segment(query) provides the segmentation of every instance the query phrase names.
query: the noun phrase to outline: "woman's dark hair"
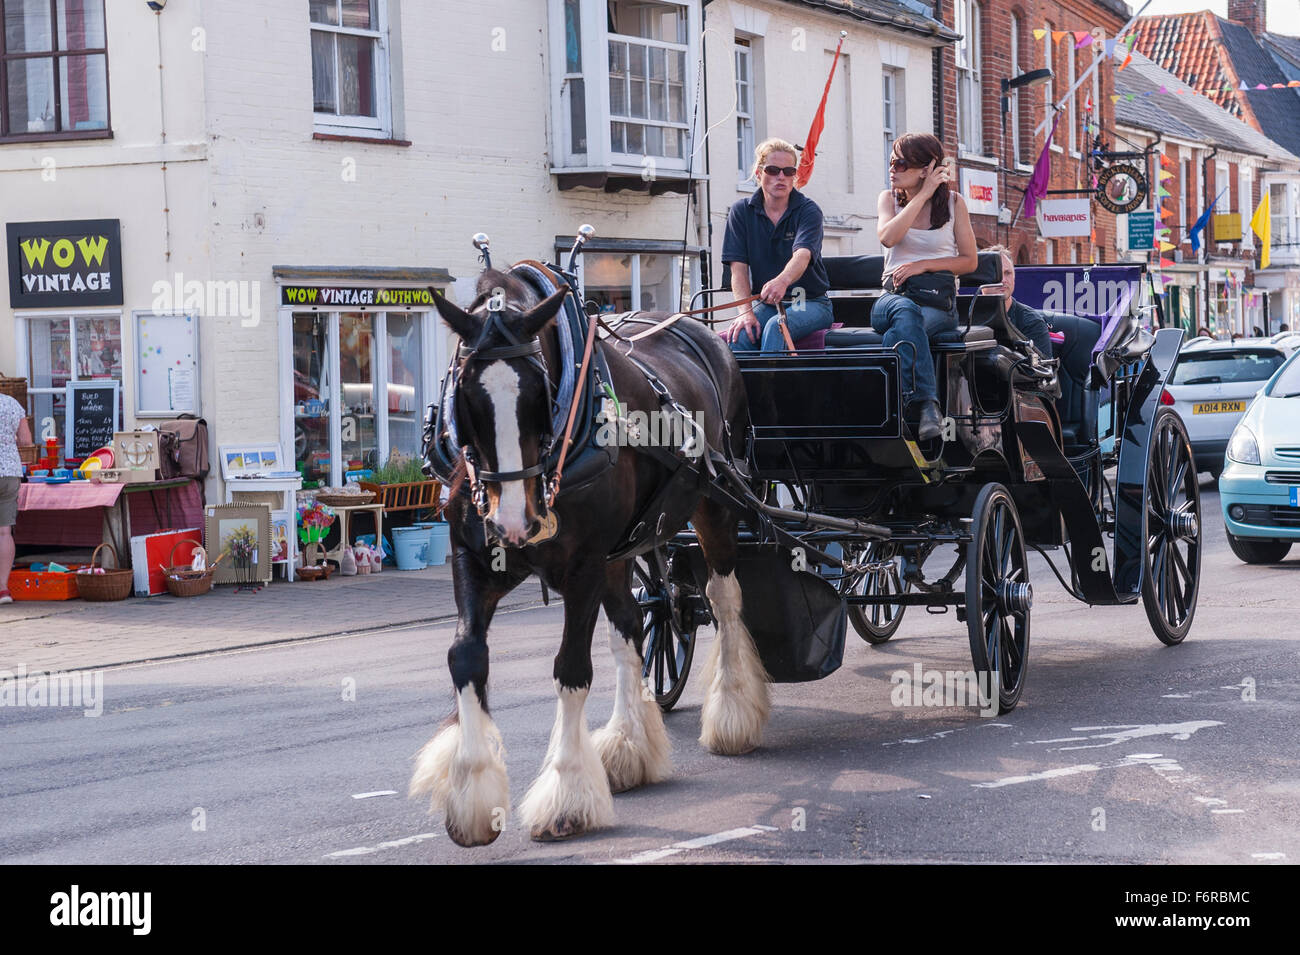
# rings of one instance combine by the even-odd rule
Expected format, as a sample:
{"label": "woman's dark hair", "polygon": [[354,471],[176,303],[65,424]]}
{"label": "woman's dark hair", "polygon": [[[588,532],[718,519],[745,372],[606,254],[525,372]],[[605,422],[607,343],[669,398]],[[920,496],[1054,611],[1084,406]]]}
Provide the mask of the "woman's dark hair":
{"label": "woman's dark hair", "polygon": [[[919,133],[908,133],[898,138],[893,145],[891,156],[902,160],[908,168],[925,169],[933,161],[937,170],[944,160],[944,151],[941,141],[931,134]],[[950,219],[949,186],[943,183],[934,192],[930,201],[930,230],[937,229],[946,224]],[[895,190],[894,195],[897,206],[901,209],[908,201],[903,191]]]}

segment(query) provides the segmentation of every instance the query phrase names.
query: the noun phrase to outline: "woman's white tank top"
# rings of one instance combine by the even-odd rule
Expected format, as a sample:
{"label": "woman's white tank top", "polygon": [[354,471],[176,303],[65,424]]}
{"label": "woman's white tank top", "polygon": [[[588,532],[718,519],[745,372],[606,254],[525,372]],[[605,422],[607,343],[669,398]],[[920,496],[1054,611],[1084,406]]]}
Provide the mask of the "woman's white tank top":
{"label": "woman's white tank top", "polygon": [[[888,274],[903,264],[921,260],[954,257],[959,255],[954,232],[955,192],[949,191],[949,219],[940,229],[914,227],[908,230],[903,239],[895,245],[884,250],[884,273]],[[899,212],[895,198],[895,215]],[[929,217],[922,213],[927,225]]]}

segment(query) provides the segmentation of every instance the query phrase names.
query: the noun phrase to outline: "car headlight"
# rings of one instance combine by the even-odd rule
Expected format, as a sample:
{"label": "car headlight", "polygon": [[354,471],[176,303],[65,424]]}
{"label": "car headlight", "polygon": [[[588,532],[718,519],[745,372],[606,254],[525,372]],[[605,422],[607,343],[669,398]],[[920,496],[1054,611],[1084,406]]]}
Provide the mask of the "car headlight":
{"label": "car headlight", "polygon": [[1227,455],[1230,460],[1240,463],[1257,465],[1261,463],[1257,441],[1255,436],[1248,427],[1239,424],[1232,434],[1227,449]]}

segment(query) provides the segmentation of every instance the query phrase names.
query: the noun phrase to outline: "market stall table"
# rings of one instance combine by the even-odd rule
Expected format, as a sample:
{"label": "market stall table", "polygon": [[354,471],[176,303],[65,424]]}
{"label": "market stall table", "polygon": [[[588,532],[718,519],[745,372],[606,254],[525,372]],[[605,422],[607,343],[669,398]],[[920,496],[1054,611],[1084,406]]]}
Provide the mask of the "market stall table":
{"label": "market stall table", "polygon": [[24,483],[19,487],[18,518],[14,533],[15,543],[53,548],[97,546],[101,542],[111,542],[128,567],[131,536],[177,527],[202,527],[202,500],[198,483],[191,478],[128,484],[81,482],[58,484]]}

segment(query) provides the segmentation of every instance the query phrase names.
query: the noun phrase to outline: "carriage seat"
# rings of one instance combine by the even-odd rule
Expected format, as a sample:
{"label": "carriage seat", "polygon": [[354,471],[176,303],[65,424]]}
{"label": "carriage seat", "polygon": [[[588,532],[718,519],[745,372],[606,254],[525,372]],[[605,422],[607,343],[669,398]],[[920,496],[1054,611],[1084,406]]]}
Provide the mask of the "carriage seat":
{"label": "carriage seat", "polygon": [[1056,404],[1061,422],[1063,442],[1066,446],[1089,444],[1096,434],[1098,407],[1098,392],[1087,387],[1093,349],[1100,337],[1101,325],[1096,320],[1071,314],[1043,311],[1050,331],[1063,336],[1064,342],[1053,344],[1054,357],[1059,358],[1058,377],[1062,393]]}
{"label": "carriage seat", "polygon": [[[977,348],[992,347],[995,343],[994,329],[983,326],[973,326],[968,329],[961,327],[954,331],[931,337],[931,347],[934,352],[956,351]],[[883,347],[883,336],[869,327],[843,327],[825,332],[825,347]]]}

